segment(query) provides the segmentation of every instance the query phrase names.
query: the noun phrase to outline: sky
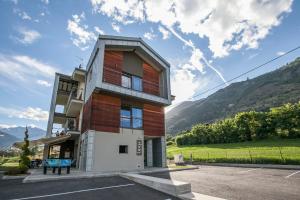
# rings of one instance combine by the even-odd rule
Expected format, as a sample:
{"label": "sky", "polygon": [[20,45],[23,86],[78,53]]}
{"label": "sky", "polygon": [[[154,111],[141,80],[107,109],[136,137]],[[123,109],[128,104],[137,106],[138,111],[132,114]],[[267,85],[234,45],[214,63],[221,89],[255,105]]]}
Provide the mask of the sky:
{"label": "sky", "polygon": [[[228,84],[226,81],[250,69],[290,50],[300,45],[300,1],[286,0],[233,0],[229,1],[219,0],[166,0],[162,1],[150,0],[120,0],[116,1],[94,0],[0,0],[0,20],[1,24],[0,45],[0,127],[24,126],[29,125],[46,129],[55,72],[71,74],[74,68],[80,65],[86,66],[98,34],[140,37],[171,64],[171,90],[176,99],[172,105],[177,105],[183,101],[203,98]],[[249,74],[234,81],[242,81],[276,69],[293,60],[300,55],[298,50]],[[223,86],[204,94],[201,93],[220,84],[224,84]]]}

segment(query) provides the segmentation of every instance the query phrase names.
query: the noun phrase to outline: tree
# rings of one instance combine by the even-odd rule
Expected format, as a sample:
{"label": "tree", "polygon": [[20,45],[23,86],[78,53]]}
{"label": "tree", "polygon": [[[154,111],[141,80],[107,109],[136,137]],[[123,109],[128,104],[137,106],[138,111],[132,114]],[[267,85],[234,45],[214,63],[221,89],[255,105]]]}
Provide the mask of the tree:
{"label": "tree", "polygon": [[30,153],[29,144],[28,136],[29,138],[28,129],[26,125],[25,133],[24,133],[25,135],[24,140],[24,144],[23,144],[21,149],[22,151],[20,158],[21,162],[20,163],[20,168],[28,168],[30,165],[30,161],[29,156],[31,152]]}

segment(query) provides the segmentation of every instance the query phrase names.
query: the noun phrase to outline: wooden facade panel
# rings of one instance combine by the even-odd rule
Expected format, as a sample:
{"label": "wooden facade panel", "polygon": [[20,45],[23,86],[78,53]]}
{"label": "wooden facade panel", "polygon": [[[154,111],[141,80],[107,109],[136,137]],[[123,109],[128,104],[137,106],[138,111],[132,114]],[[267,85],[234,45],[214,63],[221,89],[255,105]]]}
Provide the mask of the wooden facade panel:
{"label": "wooden facade panel", "polygon": [[91,127],[92,130],[100,131],[109,132],[119,133],[120,121],[120,113],[121,101],[119,98],[106,95],[102,94],[93,94],[92,108]]}
{"label": "wooden facade panel", "polygon": [[158,96],[159,96],[159,72],[147,63],[143,63],[143,91],[146,93],[152,94]]}
{"label": "wooden facade panel", "polygon": [[144,122],[143,120],[144,134],[146,136],[163,136],[165,135],[165,131],[164,108],[159,106],[156,106],[148,104],[144,104],[143,114]]}
{"label": "wooden facade panel", "polygon": [[84,103],[83,111],[83,115],[82,124],[81,133],[85,133],[84,132],[91,129],[91,110],[92,102],[92,98],[91,96],[85,104]]}
{"label": "wooden facade panel", "polygon": [[123,52],[119,51],[105,51],[104,56],[103,76],[103,82],[105,82],[117,85],[121,85],[121,79],[123,63]]}

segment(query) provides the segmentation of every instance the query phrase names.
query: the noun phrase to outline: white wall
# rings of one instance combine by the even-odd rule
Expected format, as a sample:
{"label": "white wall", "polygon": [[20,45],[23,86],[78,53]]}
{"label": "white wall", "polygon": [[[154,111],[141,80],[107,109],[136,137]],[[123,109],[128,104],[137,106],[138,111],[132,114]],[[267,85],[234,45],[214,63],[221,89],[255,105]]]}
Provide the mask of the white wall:
{"label": "white wall", "polygon": [[[116,171],[132,171],[144,168],[144,151],[141,156],[136,154],[137,140],[142,140],[142,145],[144,144],[143,139],[144,135],[143,130],[122,129],[121,127],[120,133],[109,133],[105,132],[91,131],[94,133],[93,140],[94,144],[93,149],[93,159],[92,164],[91,171],[99,171],[103,172]],[[128,145],[128,154],[119,154],[119,145]]]}

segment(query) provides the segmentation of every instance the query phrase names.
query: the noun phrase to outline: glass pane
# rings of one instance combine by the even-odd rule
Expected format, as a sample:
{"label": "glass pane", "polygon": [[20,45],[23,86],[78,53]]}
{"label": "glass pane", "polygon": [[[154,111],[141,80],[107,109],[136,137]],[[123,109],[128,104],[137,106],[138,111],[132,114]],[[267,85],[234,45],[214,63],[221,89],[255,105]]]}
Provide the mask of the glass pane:
{"label": "glass pane", "polygon": [[134,118],[138,118],[142,119],[142,109],[138,108],[132,108],[132,117]]}
{"label": "glass pane", "polygon": [[130,117],[131,113],[130,115],[130,110],[124,109],[122,109],[121,112],[121,117],[125,117],[130,118],[131,116]]}
{"label": "glass pane", "polygon": [[122,76],[122,86],[127,88],[131,88],[131,78],[127,76],[123,75]]}
{"label": "glass pane", "polygon": [[133,121],[133,128],[142,128],[142,119],[138,119],[134,118]]}
{"label": "glass pane", "polygon": [[131,126],[131,122],[130,118],[121,118],[121,127],[126,128],[130,128]]}
{"label": "glass pane", "polygon": [[133,84],[132,88],[135,90],[140,91],[142,91],[142,79],[138,77],[134,76],[132,76],[132,80]]}

